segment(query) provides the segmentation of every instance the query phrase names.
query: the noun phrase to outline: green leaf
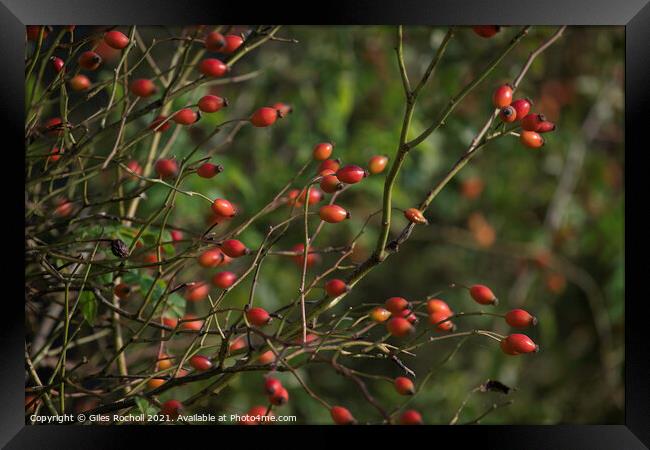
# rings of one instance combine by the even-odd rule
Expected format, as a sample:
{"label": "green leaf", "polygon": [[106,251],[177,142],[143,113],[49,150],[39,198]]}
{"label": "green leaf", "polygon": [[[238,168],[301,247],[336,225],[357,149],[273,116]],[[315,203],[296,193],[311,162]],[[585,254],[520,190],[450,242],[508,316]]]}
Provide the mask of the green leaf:
{"label": "green leaf", "polygon": [[141,275],[135,272],[127,272],[122,275],[122,278],[123,282],[129,285],[140,284]]}
{"label": "green leaf", "polygon": [[165,244],[161,246],[165,254],[166,254],[169,256],[173,256],[175,253],[175,248],[173,244]]}
{"label": "green leaf", "polygon": [[173,293],[168,296],[166,300],[167,310],[165,314],[167,316],[173,316],[176,318],[180,318],[184,316],[185,312],[186,302],[184,298],[177,293]]}
{"label": "green leaf", "polygon": [[157,234],[149,233],[144,233],[141,237],[142,241],[148,246],[155,246],[157,243],[157,238],[158,238]]}
{"label": "green leaf", "polygon": [[79,300],[80,308],[84,317],[89,324],[93,326],[96,318],[97,312],[97,300],[93,292],[88,291],[84,291],[79,295]]}
{"label": "green leaf", "polygon": [[157,409],[145,398],[141,397],[136,397],[135,401],[138,411],[146,416],[149,415],[154,415],[157,413]]}

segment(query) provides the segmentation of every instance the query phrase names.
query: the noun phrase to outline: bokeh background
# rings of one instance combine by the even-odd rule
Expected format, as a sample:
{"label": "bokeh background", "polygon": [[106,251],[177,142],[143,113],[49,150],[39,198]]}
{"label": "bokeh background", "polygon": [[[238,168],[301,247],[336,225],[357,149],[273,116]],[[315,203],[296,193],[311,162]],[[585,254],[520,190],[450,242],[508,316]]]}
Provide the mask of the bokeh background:
{"label": "bokeh background", "polygon": [[[437,292],[457,311],[477,310],[465,290],[450,284],[489,284],[500,299],[503,313],[511,306],[531,310],[540,321],[531,334],[542,352],[524,357],[507,357],[489,339],[470,338],[450,361],[436,369],[427,389],[410,403],[423,414],[426,423],[448,423],[471,389],[491,378],[513,387],[512,404],[485,417],[481,423],[504,424],[623,423],[624,242],[623,127],[624,28],[610,27],[569,27],[562,38],[535,61],[518,92],[534,101],[534,109],[558,124],[556,132],[547,134],[546,147],[537,151],[523,148],[516,139],[502,139],[486,147],[438,196],[427,213],[431,226],[419,226],[402,249],[360,282],[338,310],[363,302],[380,302],[393,294],[416,300]],[[278,34],[299,42],[270,42],[245,57],[236,67],[235,74],[255,75],[242,83],[204,88],[175,102],[180,108],[209,91],[229,98],[230,107],[216,114],[206,115],[197,126],[182,130],[170,154],[182,156],[204,137],[212,125],[230,118],[247,116],[255,107],[280,101],[292,104],[293,113],[270,129],[243,128],[232,143],[220,148],[214,159],[227,169],[214,180],[189,177],[186,187],[211,197],[224,196],[237,204],[243,217],[262,208],[310,157],[315,143],[328,140],[335,142],[335,157],[363,166],[373,154],[394,155],[401,127],[404,99],[394,51],[395,27],[287,27]],[[462,153],[491,111],[491,92],[498,84],[514,79],[531,50],[555,31],[553,27],[533,27],[528,36],[453,113],[446,125],[410,153],[394,189],[395,208],[415,206]],[[440,66],[420,97],[413,123],[413,135],[430,124],[447,101],[481,70],[515,34],[519,27],[506,27],[492,39],[483,39],[462,26],[456,33]],[[357,233],[368,215],[380,209],[384,176],[372,176],[344,194],[339,203],[352,210],[352,219],[321,233],[318,246],[344,245]],[[299,369],[307,384],[331,402],[344,402],[360,420],[372,420],[377,414],[363,398],[356,385],[322,364]],[[278,257],[273,263],[266,262],[256,295],[269,311],[292,299],[299,284],[299,272],[289,258]],[[244,412],[252,405],[265,403],[258,373],[243,373],[227,389],[198,403],[195,411]],[[443,28],[405,27],[405,59],[412,80],[423,72],[447,30]],[[279,413],[297,415],[299,423],[331,423],[327,410],[307,396],[289,373],[280,375],[292,399]],[[205,229],[209,212],[202,201],[181,196],[169,222],[197,231]],[[417,357],[404,360],[419,375],[440,364],[457,343],[450,340],[419,349]],[[496,393],[477,393],[468,400],[460,422],[476,417],[503,395]],[[395,377],[401,370],[386,360],[355,361],[352,368]],[[501,319],[473,317],[458,322],[459,329],[490,328],[503,334],[509,331]],[[389,407],[401,402],[390,383],[370,381],[368,385],[379,402]],[[377,219],[359,240],[353,259],[361,262],[375,247]],[[250,227],[241,238],[253,247],[262,240],[268,224],[286,215],[284,211]],[[152,188],[139,214],[158,208],[166,189]],[[144,39],[178,34],[178,29],[147,27],[138,29]],[[230,294],[228,303],[244,305],[251,284],[246,281]],[[302,239],[297,227],[277,245],[286,250]],[[151,55],[164,67],[171,51],[162,44]],[[198,390],[200,386],[175,389],[174,398],[183,398]],[[212,271],[205,269],[186,274],[188,279],[209,278]],[[395,217],[393,235],[407,223],[399,212]],[[145,142],[133,155],[143,160],[148,148]],[[225,133],[214,138],[214,146],[223,141]],[[154,118],[147,116],[140,121],[143,127]],[[151,76],[143,64],[140,76]]]}

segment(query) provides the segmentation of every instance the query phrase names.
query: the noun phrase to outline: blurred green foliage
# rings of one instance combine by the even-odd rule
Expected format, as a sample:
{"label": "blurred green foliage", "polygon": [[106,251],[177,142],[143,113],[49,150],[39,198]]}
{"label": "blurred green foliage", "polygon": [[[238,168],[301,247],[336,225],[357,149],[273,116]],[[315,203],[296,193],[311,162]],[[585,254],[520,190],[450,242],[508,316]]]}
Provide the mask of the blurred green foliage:
{"label": "blurred green foliage", "polygon": [[[448,423],[469,391],[490,377],[515,388],[513,404],[489,414],[482,423],[550,424],[565,423],[623,423],[623,314],[624,310],[623,253],[623,117],[624,29],[611,27],[570,27],[562,38],[534,61],[517,94],[533,99],[534,109],[558,124],[557,132],[547,134],[546,147],[537,151],[523,148],[514,137],[488,145],[438,196],[427,213],[432,226],[418,227],[403,248],[358,284],[335,313],[362,302],[381,302],[393,294],[416,300],[438,291],[456,312],[478,310],[463,288],[449,288],[450,284],[484,283],[491,286],[501,301],[498,312],[517,306],[532,311],[541,322],[530,334],[542,346],[539,354],[513,358],[503,355],[495,342],[479,337],[469,338],[453,359],[438,368],[426,389],[411,402],[429,423]],[[373,154],[395,155],[405,102],[394,53],[396,35],[394,27],[283,27],[279,35],[296,39],[299,43],[271,42],[249,54],[236,67],[234,74],[259,73],[245,82],[202,89],[174,102],[178,108],[194,102],[207,91],[228,97],[231,106],[216,114],[206,114],[197,126],[182,131],[170,154],[182,157],[220,121],[248,116],[254,108],[281,101],[292,105],[294,113],[269,129],[242,128],[231,145],[223,146],[212,160],[225,166],[225,171],[211,180],[190,177],[184,186],[213,198],[221,195],[236,203],[243,218],[265,206],[310,157],[313,145],[324,140],[335,142],[335,157],[364,166]],[[404,209],[417,204],[462,153],[491,111],[491,92],[497,84],[513,79],[529,54],[555,28],[534,26],[529,35],[452,114],[445,126],[409,154],[394,190],[394,208]],[[468,28],[458,28],[448,51],[420,98],[414,118],[412,137],[431,123],[441,108],[516,34],[516,27],[506,27],[492,39],[480,38]],[[372,176],[344,194],[338,201],[352,212],[352,219],[336,226],[325,226],[317,246],[345,245],[358,231],[369,214],[381,208],[384,175]],[[360,420],[377,420],[376,412],[363,398],[356,385],[320,363],[298,370],[312,389],[331,402],[347,405]],[[300,273],[289,258],[276,256],[263,265],[256,301],[271,311],[296,296]],[[196,409],[221,413],[246,411],[252,404],[265,404],[259,373],[243,373],[220,395],[201,400]],[[405,57],[410,78],[418,80],[446,31],[442,28],[405,27]],[[328,412],[306,395],[289,372],[279,375],[290,391],[291,401],[279,413],[297,415],[299,423],[330,423]],[[174,226],[203,231],[211,212],[204,199],[180,196],[170,220]],[[419,348],[416,357],[403,360],[419,375],[439,364],[458,342],[449,340]],[[503,397],[495,393],[476,393],[468,402],[459,422],[470,421]],[[287,217],[284,208],[258,222],[241,237],[253,249],[260,243],[269,225]],[[391,377],[400,375],[400,368],[387,360],[345,362],[354,368]],[[498,318],[470,317],[457,321],[458,329],[485,328],[507,334],[508,327]],[[401,402],[389,382],[369,380],[369,387],[379,402],[391,408]],[[378,229],[376,217],[359,241],[353,260],[360,262],[373,251]],[[143,216],[159,207],[167,190],[160,185],[150,190],[138,213]],[[251,281],[245,281],[228,296],[227,305],[243,305],[247,299]],[[287,250],[302,239],[298,225],[276,247]],[[171,51],[162,45],[151,54],[164,67]],[[198,269],[184,280],[209,279],[214,270]],[[139,29],[146,40],[165,32],[160,27]],[[201,386],[177,388],[172,396],[183,399]],[[545,267],[538,262],[549,251],[560,263]],[[144,161],[149,141],[145,139],[133,155]],[[397,210],[392,235],[407,223]],[[561,191],[559,209],[552,204],[565,175]],[[226,129],[211,142],[218,145],[227,133]],[[549,223],[549,210],[558,215],[554,226]],[[206,305],[191,305],[187,309],[202,312]],[[140,121],[144,127],[154,118],[147,116]],[[144,64],[139,75],[151,76]],[[313,173],[313,166],[298,184]]]}

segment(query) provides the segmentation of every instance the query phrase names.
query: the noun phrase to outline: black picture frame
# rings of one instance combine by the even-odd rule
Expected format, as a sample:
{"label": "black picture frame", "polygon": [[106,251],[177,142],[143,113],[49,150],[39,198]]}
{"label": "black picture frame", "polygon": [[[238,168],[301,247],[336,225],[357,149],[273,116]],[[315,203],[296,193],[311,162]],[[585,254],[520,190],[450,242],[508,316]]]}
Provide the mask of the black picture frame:
{"label": "black picture frame", "polygon": [[[648,268],[649,234],[643,229],[647,219],[647,186],[644,182],[646,168],[641,159],[648,151],[650,110],[650,0],[607,1],[603,0],[512,0],[488,2],[484,0],[394,1],[365,0],[293,4],[270,1],[258,5],[247,2],[197,0],[182,2],[170,0],[144,1],[70,0],[64,1],[26,0],[0,0],[0,76],[5,172],[0,178],[5,199],[5,224],[9,226],[1,245],[5,254],[5,323],[0,328],[0,381],[0,444],[9,448],[112,448],[126,446],[138,434],[147,433],[147,446],[172,444],[175,439],[202,441],[195,433],[212,433],[205,446],[222,442],[211,427],[114,427],[53,425],[24,426],[24,308],[20,298],[24,295],[23,242],[12,237],[23,227],[24,201],[19,187],[24,159],[20,148],[24,148],[24,26],[30,24],[74,24],[95,25],[110,24],[277,23],[302,24],[375,24],[464,25],[487,24],[520,25],[625,25],[626,46],[625,103],[625,190],[635,195],[625,205],[625,280],[626,284],[625,337],[625,425],[500,426],[415,428],[395,427],[369,427],[365,429],[335,427],[266,427],[247,430],[241,442],[293,443],[305,446],[317,441],[335,443],[351,433],[362,433],[382,440],[385,447],[390,442],[414,445],[454,446],[476,439],[484,449],[640,449],[650,447],[650,341],[645,334],[647,320],[645,274]],[[232,437],[243,430],[234,427],[219,427],[218,432]]]}

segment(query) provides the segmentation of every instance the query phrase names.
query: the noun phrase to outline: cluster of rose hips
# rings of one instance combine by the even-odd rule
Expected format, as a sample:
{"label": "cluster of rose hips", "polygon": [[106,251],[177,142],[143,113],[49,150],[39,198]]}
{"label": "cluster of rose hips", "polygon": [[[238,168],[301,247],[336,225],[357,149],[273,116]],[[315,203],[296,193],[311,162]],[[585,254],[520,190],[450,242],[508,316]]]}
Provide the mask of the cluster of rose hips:
{"label": "cluster of rose hips", "polygon": [[531,113],[532,101],[526,98],[522,98],[513,100],[514,87],[509,84],[503,84],[495,89],[492,99],[495,107],[499,109],[499,116],[503,123],[512,123],[516,121],[520,122],[522,130],[520,134],[520,143],[526,147],[536,149],[542,147],[545,141],[541,134],[544,133],[554,131],[556,127],[554,123],[547,120],[543,114]]}
{"label": "cluster of rose hips", "polygon": [[[418,320],[408,300],[402,297],[392,297],[386,300],[383,307],[377,306],[370,311],[369,318],[378,323],[386,323],[387,330],[393,336],[402,338],[413,334]],[[455,314],[444,300],[434,298],[427,301],[426,306],[430,324],[435,326],[438,331],[454,331],[455,326],[451,320]],[[536,352],[540,349],[527,335],[514,333],[500,339],[500,346],[505,355],[515,355]],[[289,400],[289,394],[277,378],[269,376],[263,385],[272,405],[283,405]],[[537,319],[524,309],[512,309],[503,316],[507,324],[514,328],[526,328],[537,324]],[[468,292],[474,301],[482,305],[497,305],[498,301],[491,289],[484,285],[477,284],[468,288]],[[330,414],[335,424],[348,425],[358,423],[348,408],[338,405],[330,408]],[[416,391],[413,381],[409,377],[399,376],[393,380],[395,391],[401,395],[414,395]],[[325,290],[329,296],[335,297],[345,294],[350,287],[341,279],[332,279],[325,283]],[[259,307],[247,311],[247,320],[254,325],[261,326],[266,325],[270,320],[268,313]],[[423,419],[418,411],[411,409],[405,411],[400,415],[398,423],[404,425],[423,424]],[[257,406],[248,411],[249,416],[258,416],[268,414],[269,408]],[[259,422],[246,416],[240,423],[245,424],[259,424]],[[265,364],[274,360],[273,354]],[[314,340],[318,337],[310,335]]]}
{"label": "cluster of rose hips", "polygon": [[[377,306],[370,311],[369,316],[372,320],[378,323],[385,323],[388,332],[395,337],[401,338],[413,335],[418,318],[412,309],[410,302],[402,297],[391,297],[385,301],[384,306]],[[442,332],[453,332],[456,328],[452,320],[454,313],[445,300],[433,298],[427,301],[426,306],[429,323]],[[512,334],[500,341],[502,351],[509,355],[516,355],[538,351],[538,347],[528,336],[521,334]],[[513,309],[504,315],[506,323],[514,328],[525,328],[536,325],[537,319],[525,310],[521,309]],[[498,301],[491,289],[484,285],[477,284],[468,288],[469,293],[473,300],[481,305],[497,305]]]}
{"label": "cluster of rose hips", "polygon": [[[375,155],[369,161],[367,169],[353,164],[349,164],[342,167],[339,159],[332,159],[334,144],[327,142],[316,144],[312,151],[313,159],[320,162],[318,169],[319,188],[310,188],[308,203],[311,205],[319,203],[324,197],[323,193],[332,194],[343,189],[347,185],[357,184],[370,174],[378,174],[384,171],[388,162],[388,157],[381,155]],[[351,217],[349,211],[339,205],[333,204],[323,205],[319,210],[320,219],[329,223],[339,223]],[[301,207],[304,203],[308,191],[295,189],[288,193],[288,204],[294,207]]]}
{"label": "cluster of rose hips", "polygon": [[[317,171],[317,178],[315,179],[319,186],[301,190],[295,189],[288,192],[286,200],[289,206],[299,208],[303,206],[308,192],[308,205],[316,205],[324,199],[325,194],[333,194],[345,188],[346,186],[358,183],[370,175],[377,175],[384,171],[388,163],[388,157],[384,155],[375,155],[370,158],[366,168],[352,164],[341,166],[341,160],[332,158],[334,144],[329,142],[323,142],[315,145],[312,152],[313,159],[320,162]],[[320,219],[328,223],[339,223],[351,217],[350,212],[341,206],[333,203],[320,207],[319,212]],[[293,259],[298,267],[302,267],[304,263],[304,243],[298,243],[291,248],[295,255]],[[306,265],[310,267],[320,261],[320,256],[313,247],[308,249]],[[330,288],[332,296],[340,296],[333,291],[340,290],[347,290],[342,280],[332,281]]]}

